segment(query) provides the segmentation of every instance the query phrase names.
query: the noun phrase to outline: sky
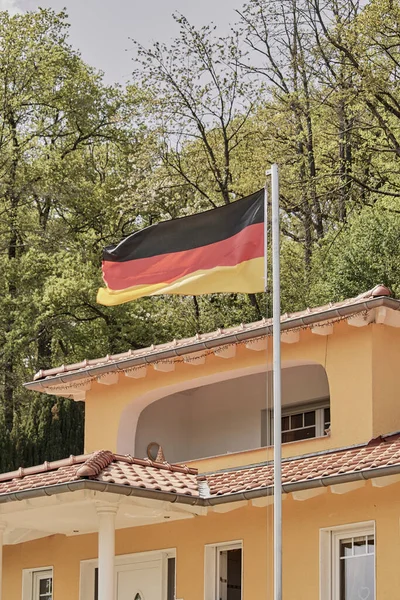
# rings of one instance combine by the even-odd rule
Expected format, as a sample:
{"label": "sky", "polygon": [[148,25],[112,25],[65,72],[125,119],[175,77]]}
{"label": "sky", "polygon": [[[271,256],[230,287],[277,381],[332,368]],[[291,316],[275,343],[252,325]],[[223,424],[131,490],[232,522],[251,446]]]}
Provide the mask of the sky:
{"label": "sky", "polygon": [[240,0],[40,0],[0,0],[0,10],[8,10],[12,13],[35,9],[39,6],[59,11],[65,8],[69,16],[70,28],[70,41],[73,47],[80,50],[84,61],[105,72],[105,80],[109,83],[118,82],[123,83],[127,81],[133,69],[132,59],[134,55],[133,44],[129,38],[133,38],[145,46],[155,41],[167,42],[176,35],[178,28],[171,16],[174,12],[181,12],[197,27],[213,21],[222,35],[229,33],[230,25],[236,21],[235,8],[240,8],[244,2]]}

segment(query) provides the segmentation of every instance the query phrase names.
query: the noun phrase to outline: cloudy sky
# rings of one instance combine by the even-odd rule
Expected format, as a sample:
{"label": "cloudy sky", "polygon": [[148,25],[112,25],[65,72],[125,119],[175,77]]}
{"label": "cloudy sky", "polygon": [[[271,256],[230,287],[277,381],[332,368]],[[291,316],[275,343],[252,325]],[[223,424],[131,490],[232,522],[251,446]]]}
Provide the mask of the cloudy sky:
{"label": "cloudy sky", "polygon": [[236,20],[235,9],[245,3],[240,0],[64,0],[0,0],[0,9],[15,12],[26,10],[33,10],[39,6],[46,8],[50,7],[58,11],[66,8],[71,26],[70,31],[70,39],[73,46],[79,48],[85,61],[104,71],[108,82],[118,81],[123,82],[127,80],[132,70],[133,45],[129,38],[133,38],[145,45],[155,40],[167,41],[176,34],[177,28],[170,15],[176,11],[182,13],[195,25],[201,25],[213,21],[218,27],[222,34],[229,33],[229,25]]}

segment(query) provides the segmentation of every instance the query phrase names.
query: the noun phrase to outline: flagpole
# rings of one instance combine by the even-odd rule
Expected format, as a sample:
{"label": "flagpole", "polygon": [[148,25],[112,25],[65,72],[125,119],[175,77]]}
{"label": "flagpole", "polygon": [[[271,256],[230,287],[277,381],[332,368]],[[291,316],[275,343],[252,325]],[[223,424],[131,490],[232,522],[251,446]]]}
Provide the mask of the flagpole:
{"label": "flagpole", "polygon": [[282,475],[281,471],[282,463],[281,398],[281,351],[280,328],[280,231],[279,198],[279,182],[278,165],[274,163],[271,167],[272,224],[272,267],[273,311],[273,407],[274,439],[274,600],[282,600]]}

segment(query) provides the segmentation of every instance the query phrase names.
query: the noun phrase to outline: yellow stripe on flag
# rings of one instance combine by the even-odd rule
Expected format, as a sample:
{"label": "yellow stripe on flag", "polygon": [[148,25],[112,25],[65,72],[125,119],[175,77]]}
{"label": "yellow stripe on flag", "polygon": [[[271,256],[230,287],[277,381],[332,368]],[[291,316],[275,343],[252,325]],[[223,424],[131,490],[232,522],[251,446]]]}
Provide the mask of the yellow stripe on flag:
{"label": "yellow stripe on flag", "polygon": [[166,294],[195,295],[214,293],[255,293],[264,291],[264,258],[260,257],[229,267],[218,267],[208,270],[199,270],[170,283],[162,283],[147,285],[140,285],[124,290],[112,290],[108,288],[99,288],[97,296],[97,303],[107,306],[113,306],[128,302],[142,297]]}

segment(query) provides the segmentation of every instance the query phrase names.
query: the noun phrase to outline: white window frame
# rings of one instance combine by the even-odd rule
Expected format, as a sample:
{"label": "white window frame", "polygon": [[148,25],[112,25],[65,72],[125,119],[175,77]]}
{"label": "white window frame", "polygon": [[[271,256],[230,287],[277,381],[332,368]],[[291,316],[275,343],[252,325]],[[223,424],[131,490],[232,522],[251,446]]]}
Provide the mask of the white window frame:
{"label": "white window frame", "polygon": [[[302,403],[294,404],[282,407],[282,417],[291,416],[300,413],[315,411],[316,415],[315,425],[316,431],[315,437],[311,438],[306,438],[294,441],[298,442],[325,437],[324,409],[331,408],[330,403],[330,397],[325,397],[323,398]],[[266,445],[269,446],[273,445],[273,410],[269,409],[262,409],[261,414],[262,421],[261,432],[262,437],[266,436]],[[262,446],[264,440],[262,438],[261,444]],[[293,443],[291,442],[282,442],[285,443]]]}
{"label": "white window frame", "polygon": [[205,545],[204,576],[204,596],[205,600],[219,600],[219,590],[220,566],[219,556],[222,551],[241,549],[242,553],[241,576],[242,586],[241,599],[243,599],[244,564],[243,540],[238,540],[234,541]]}
{"label": "white window frame", "polygon": [[339,563],[340,559],[339,552],[339,545],[341,540],[351,537],[357,537],[367,535],[373,535],[375,544],[374,551],[374,597],[377,598],[376,593],[376,530],[375,521],[364,522],[348,524],[331,528],[325,528],[320,530],[320,600],[339,600],[339,578],[340,574]]}
{"label": "white window frame", "polygon": [[54,594],[54,575],[52,566],[51,566],[37,568],[25,569],[22,572],[22,600],[39,600],[38,595],[35,599],[34,592],[35,594],[34,586],[36,582],[43,578],[44,579],[51,577],[53,581],[53,596]]}
{"label": "white window frame", "polygon": [[[134,562],[142,562],[156,560],[161,560],[162,576],[162,600],[167,600],[168,558],[176,558],[176,548],[169,548],[157,551],[151,551],[121,555],[116,555],[114,563],[116,572],[118,567],[129,565]],[[81,561],[80,566],[80,575],[79,600],[94,600],[95,587],[94,583],[95,579],[95,570],[98,566],[98,558]],[[176,569],[175,571],[175,579],[176,577]]]}

